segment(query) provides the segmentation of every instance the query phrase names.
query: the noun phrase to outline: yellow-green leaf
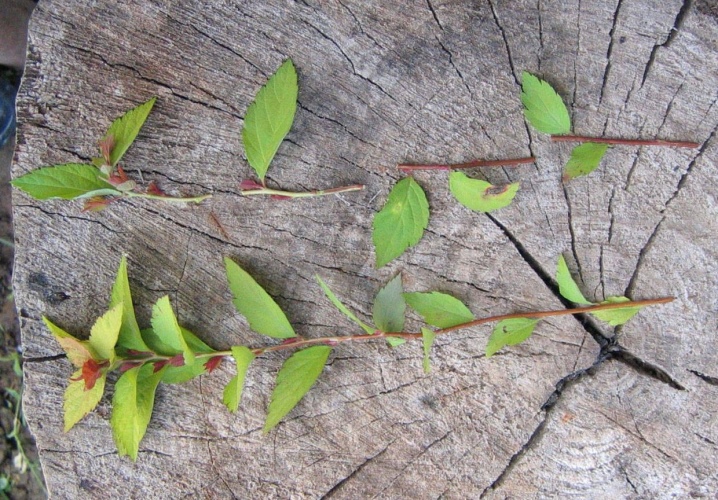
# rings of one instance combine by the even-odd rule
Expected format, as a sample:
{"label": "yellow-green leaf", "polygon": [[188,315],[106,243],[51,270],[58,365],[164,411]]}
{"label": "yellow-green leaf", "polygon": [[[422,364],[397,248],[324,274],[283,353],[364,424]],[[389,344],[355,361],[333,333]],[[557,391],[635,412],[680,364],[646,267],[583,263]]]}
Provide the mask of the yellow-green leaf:
{"label": "yellow-green leaf", "polygon": [[146,364],[140,367],[133,368],[125,372],[116,382],[113,400],[113,409],[110,422],[113,432],[113,436],[120,456],[129,455],[133,461],[136,460],[139,449],[139,444],[146,432],[152,413],[156,388],[162,377],[162,370],[154,373],[154,365]]}
{"label": "yellow-green leaf", "polygon": [[122,303],[122,321],[118,341],[118,345],[126,349],[131,349],[137,351],[148,351],[147,346],[143,340],[136,319],[129,285],[127,269],[127,258],[123,255],[118,269],[117,274],[112,290],[110,302],[110,308]]}
{"label": "yellow-green leaf", "polygon": [[231,349],[232,355],[236,362],[237,373],[230,381],[225,388],[223,394],[223,402],[233,414],[237,411],[241,398],[246,373],[255,356],[251,350],[244,346],[233,346]]}
{"label": "yellow-green leaf", "polygon": [[104,392],[106,377],[104,374],[97,379],[92,389],[88,390],[85,389],[85,381],[81,379],[82,373],[81,369],[73,374],[72,378],[80,380],[70,381],[70,382],[64,394],[64,432],[69,431],[72,427],[97,406]]}
{"label": "yellow-green leaf", "polygon": [[69,361],[77,368],[81,368],[88,359],[99,359],[97,354],[87,341],[82,341],[76,338],[51,322],[47,317],[43,316],[43,321],[65,352]]}
{"label": "yellow-green leaf", "polygon": [[98,355],[100,359],[114,361],[115,353],[114,349],[117,342],[123,314],[123,304],[119,303],[108,311],[96,321],[92,328],[89,339],[89,343]]}
{"label": "yellow-green leaf", "polygon": [[521,99],[524,106],[524,114],[527,121],[539,131],[548,134],[557,135],[570,133],[571,125],[568,111],[562,99],[548,83],[524,71],[522,75],[522,88]]}
{"label": "yellow-green leaf", "polygon": [[329,346],[314,346],[295,352],[291,357],[287,359],[278,373],[276,385],[272,395],[264,428],[264,433],[268,432],[279,423],[282,418],[292,410],[308,391],[321,373],[331,351]]}
{"label": "yellow-green leaf", "polygon": [[376,256],[376,266],[381,267],[400,255],[408,248],[418,243],[427,227],[429,219],[429,206],[425,193],[416,181],[410,176],[399,181],[390,192],[386,203],[379,213],[374,216],[372,237],[375,246]]}
{"label": "yellow-green leaf", "polygon": [[271,162],[284,138],[291,128],[295,115],[298,91],[297,75],[292,61],[287,59],[260,90],[246,112],[242,134],[243,143],[248,161],[261,180],[264,178]]}
{"label": "yellow-green leaf", "polygon": [[234,298],[233,303],[238,311],[248,320],[250,326],[255,332],[275,338],[290,338],[296,336],[294,330],[281,309],[263,288],[245,271],[230,259],[225,257],[225,265],[230,288]]}
{"label": "yellow-green leaf", "polygon": [[183,354],[185,364],[190,365],[194,363],[195,359],[194,353],[187,344],[170,303],[168,296],[164,296],[153,306],[151,322],[152,324],[152,330],[164,344],[168,346],[176,352]]}
{"label": "yellow-green leaf", "polygon": [[450,190],[459,203],[468,208],[478,212],[487,213],[508,206],[512,201],[516,195],[520,187],[518,182],[502,186],[495,186],[486,181],[470,178],[463,173],[455,171],[450,174]]}

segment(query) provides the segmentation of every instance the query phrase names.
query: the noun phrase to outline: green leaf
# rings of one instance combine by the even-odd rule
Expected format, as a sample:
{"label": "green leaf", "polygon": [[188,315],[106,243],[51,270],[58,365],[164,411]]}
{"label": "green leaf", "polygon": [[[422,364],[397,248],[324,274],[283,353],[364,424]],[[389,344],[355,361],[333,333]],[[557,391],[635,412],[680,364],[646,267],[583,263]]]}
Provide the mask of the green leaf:
{"label": "green leaf", "polygon": [[154,97],[148,101],[138,106],[127,112],[113,122],[105,135],[105,139],[111,136],[113,141],[113,147],[110,155],[111,165],[115,167],[122,157],[132,144],[140,131],[154,105],[156,98]]}
{"label": "green leaf", "polygon": [[104,392],[106,377],[104,374],[96,380],[92,389],[88,390],[85,389],[85,381],[81,379],[82,373],[81,369],[73,374],[72,378],[81,380],[71,381],[64,394],[64,432],[69,431],[72,427],[97,406]]}
{"label": "green leaf", "polygon": [[403,295],[402,279],[401,274],[398,274],[390,281],[377,293],[373,306],[373,319],[378,329],[384,332],[401,332],[404,327],[406,304]]}
{"label": "green leaf", "polygon": [[560,294],[569,301],[579,304],[591,305],[593,303],[590,302],[584,297],[569,271],[564,257],[560,254],[558,261],[556,277],[559,287]]}
{"label": "green leaf", "polygon": [[[612,326],[616,326],[624,324],[637,314],[641,308],[641,306],[631,306],[624,308],[599,311],[591,313],[594,316],[600,320],[606,322]],[[630,299],[624,296],[619,297],[609,297],[599,304],[608,304],[626,302],[630,302]]]}
{"label": "green leaf", "polygon": [[296,70],[291,60],[287,59],[260,90],[246,112],[242,134],[243,143],[248,161],[259,177],[263,180],[271,162],[284,138],[291,128],[296,110],[298,89]]}
{"label": "green leaf", "polygon": [[237,373],[230,381],[224,389],[223,398],[223,402],[233,414],[237,411],[241,398],[246,373],[255,356],[251,350],[244,346],[233,346],[231,350],[237,366]]}
{"label": "green leaf", "polygon": [[430,373],[430,352],[431,348],[436,336],[434,332],[427,328],[422,328],[423,352],[424,352],[423,363],[424,372],[427,374]]}
{"label": "green leaf", "polygon": [[97,354],[87,341],[82,341],[76,338],[51,322],[47,317],[43,316],[43,321],[65,352],[69,361],[77,368],[81,368],[88,359],[98,359]]}
{"label": "green leaf", "polygon": [[538,320],[526,318],[515,318],[501,321],[497,324],[490,337],[486,349],[486,356],[489,357],[505,346],[518,344],[529,338],[533,331]]}
{"label": "green leaf", "polygon": [[154,403],[155,391],[162,377],[162,370],[154,373],[154,365],[146,364],[140,367],[130,369],[121,376],[116,383],[113,399],[113,409],[110,423],[113,431],[113,435],[120,456],[129,455],[133,461],[136,460],[139,448],[139,444],[145,433],[151,417]]}
{"label": "green leaf", "polygon": [[390,347],[394,348],[406,343],[406,339],[402,338],[394,337],[385,337],[387,343]]}
{"label": "green leaf", "polygon": [[439,328],[447,328],[474,320],[474,315],[461,301],[450,295],[439,292],[413,292],[411,293],[404,293],[404,297],[409,306],[422,316],[425,322]]}
{"label": "green leaf", "polygon": [[115,346],[117,341],[122,320],[122,304],[120,303],[105,313],[104,315],[97,319],[91,330],[89,339],[89,343],[101,359],[113,362],[115,357]]}
{"label": "green leaf", "polygon": [[291,357],[287,359],[278,373],[276,385],[272,395],[264,428],[264,433],[268,432],[277,425],[282,418],[292,410],[308,391],[321,373],[331,351],[329,346],[314,346],[295,352]]}
{"label": "green leaf", "polygon": [[379,213],[375,215],[373,223],[373,232],[372,236],[376,251],[376,266],[381,267],[400,255],[408,248],[416,244],[421,238],[429,220],[429,206],[424,192],[417,182],[410,176],[399,181],[390,192],[386,203]]}
{"label": "green leaf", "polygon": [[567,108],[561,98],[549,84],[524,71],[522,75],[522,88],[521,99],[524,106],[524,114],[527,121],[539,131],[548,134],[557,135],[570,133],[571,123]]}
{"label": "green leaf", "polygon": [[123,305],[122,323],[119,334],[118,345],[124,348],[139,351],[147,351],[148,347],[143,340],[135,316],[129,284],[127,269],[127,257],[123,255],[120,263],[115,281],[113,285],[110,302],[110,308],[114,307],[119,304]]}
{"label": "green leaf", "polygon": [[68,200],[98,196],[118,196],[122,194],[104,179],[101,173],[96,167],[86,164],[65,164],[40,168],[13,180],[11,184],[24,191],[35,199],[42,200],[59,198]]}
{"label": "green leaf", "polygon": [[519,189],[520,185],[518,182],[502,186],[495,186],[485,181],[468,177],[464,173],[455,171],[450,174],[450,190],[459,203],[468,208],[478,212],[487,213],[507,206],[511,203]]}
{"label": "green leaf", "polygon": [[168,296],[164,296],[153,305],[151,321],[152,325],[152,330],[159,338],[163,343],[171,348],[176,352],[183,354],[185,364],[190,365],[194,363],[195,359],[193,351],[190,349],[185,340],[170,303]]}
{"label": "green leaf", "polygon": [[609,146],[601,143],[586,143],[575,147],[572,151],[571,156],[565,167],[563,178],[564,182],[580,176],[587,175],[597,168]]}
{"label": "green leaf", "polygon": [[230,259],[225,257],[225,265],[230,288],[234,298],[233,303],[240,314],[244,316],[248,321],[251,329],[258,333],[271,337],[283,339],[297,336],[282,310],[260,285],[245,271]]}
{"label": "green leaf", "polygon": [[355,314],[345,306],[317,274],[315,278],[327,297],[337,309],[341,312],[348,318],[362,328],[367,334],[373,334],[375,329],[358,319]]}

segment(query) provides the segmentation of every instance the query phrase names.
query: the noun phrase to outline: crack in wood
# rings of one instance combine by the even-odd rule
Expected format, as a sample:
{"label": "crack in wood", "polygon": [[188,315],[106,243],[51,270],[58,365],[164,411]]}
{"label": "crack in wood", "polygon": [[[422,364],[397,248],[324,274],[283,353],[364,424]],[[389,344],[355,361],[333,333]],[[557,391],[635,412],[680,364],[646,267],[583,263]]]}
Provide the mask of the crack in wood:
{"label": "crack in wood", "polygon": [[658,52],[662,48],[667,48],[671,45],[681,28],[690,9],[693,0],[684,0],[682,5],[674,20],[673,24],[668,33],[664,42],[654,45],[643,73],[641,81],[641,88],[644,84],[653,65]]}

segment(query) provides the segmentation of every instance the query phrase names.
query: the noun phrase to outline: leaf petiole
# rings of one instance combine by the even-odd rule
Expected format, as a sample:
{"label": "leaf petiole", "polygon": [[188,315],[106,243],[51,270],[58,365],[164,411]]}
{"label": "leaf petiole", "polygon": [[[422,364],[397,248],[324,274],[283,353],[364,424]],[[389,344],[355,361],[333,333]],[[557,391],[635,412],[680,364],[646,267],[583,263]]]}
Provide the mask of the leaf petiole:
{"label": "leaf petiole", "polygon": [[613,138],[593,137],[573,135],[551,135],[551,140],[555,142],[586,142],[599,143],[613,145],[657,146],[684,148],[697,148],[701,145],[698,142],[662,140],[656,139],[629,139]]}
{"label": "leaf petiole", "polygon": [[360,184],[346,186],[333,188],[322,190],[317,190],[301,192],[295,192],[262,187],[254,189],[246,189],[241,191],[241,195],[248,196],[268,195],[276,197],[290,199],[315,197],[363,190],[365,186]]}
{"label": "leaf petiole", "polygon": [[209,194],[193,197],[175,197],[145,193],[128,192],[124,193],[124,197],[131,198],[141,198],[164,201],[166,202],[183,203],[195,203],[199,204],[203,201],[212,197],[213,195]]}

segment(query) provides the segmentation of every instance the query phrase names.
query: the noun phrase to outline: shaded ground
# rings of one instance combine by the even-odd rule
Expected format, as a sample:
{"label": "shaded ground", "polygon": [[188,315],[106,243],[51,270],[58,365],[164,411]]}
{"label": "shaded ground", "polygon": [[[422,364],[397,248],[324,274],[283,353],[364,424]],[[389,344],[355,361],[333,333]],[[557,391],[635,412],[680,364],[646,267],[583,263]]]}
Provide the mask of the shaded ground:
{"label": "shaded ground", "polygon": [[[0,429],[4,438],[0,441],[0,498],[40,498],[45,497],[34,440],[27,430],[20,411],[19,404],[22,387],[22,375],[17,362],[20,338],[19,327],[12,294],[13,242],[10,179],[10,169],[14,148],[14,131],[10,125],[9,114],[0,114],[0,339],[0,396],[2,400],[0,407]],[[5,2],[0,23],[0,108],[11,111],[14,98],[14,92],[19,82],[20,73],[18,69],[24,61],[26,21],[35,3],[27,0]],[[2,145],[9,135],[7,142]]]}

